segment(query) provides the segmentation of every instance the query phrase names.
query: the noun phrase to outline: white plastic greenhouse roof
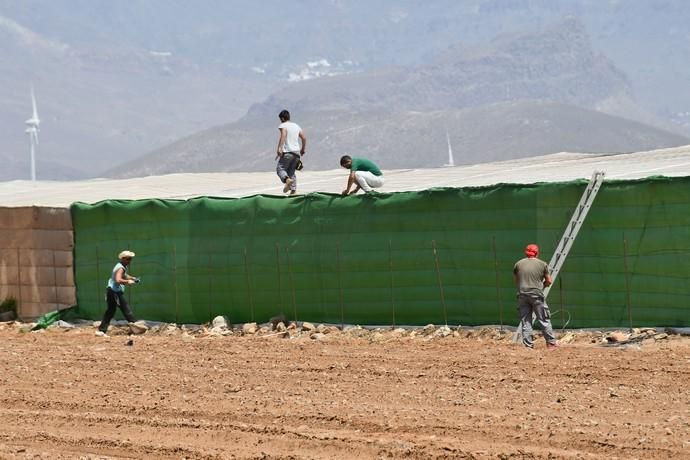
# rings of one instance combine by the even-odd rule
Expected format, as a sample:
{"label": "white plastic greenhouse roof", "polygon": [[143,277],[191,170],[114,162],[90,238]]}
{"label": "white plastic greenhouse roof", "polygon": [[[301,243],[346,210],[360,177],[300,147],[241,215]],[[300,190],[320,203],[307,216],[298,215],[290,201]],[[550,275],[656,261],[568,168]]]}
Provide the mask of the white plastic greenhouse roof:
{"label": "white plastic greenhouse roof", "polygon": [[[419,169],[384,170],[385,183],[380,192],[415,191],[438,187],[482,186],[503,183],[561,182],[584,178],[589,179],[595,170],[605,171],[607,179],[637,179],[653,176],[690,176],[690,145],[681,147],[627,154],[598,154],[560,153],[522,159],[465,166]],[[187,173],[124,179],[96,179],[77,181],[18,181],[0,182],[0,206],[10,207],[27,206],[68,207],[75,201],[93,203],[108,199],[187,199],[202,196],[227,197],[240,197],[261,194],[282,195],[282,185],[273,171],[248,173]],[[346,170],[340,169],[324,171],[304,171],[298,174],[298,192],[302,194],[314,192],[338,193],[346,186]]]}

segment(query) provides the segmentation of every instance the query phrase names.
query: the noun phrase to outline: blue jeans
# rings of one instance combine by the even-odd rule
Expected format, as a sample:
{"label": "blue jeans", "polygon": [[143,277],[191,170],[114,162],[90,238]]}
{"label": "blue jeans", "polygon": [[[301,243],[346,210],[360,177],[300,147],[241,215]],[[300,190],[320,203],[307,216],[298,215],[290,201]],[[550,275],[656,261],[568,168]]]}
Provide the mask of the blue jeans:
{"label": "blue jeans", "polygon": [[277,163],[276,172],[282,182],[285,183],[288,178],[292,179],[292,183],[290,187],[290,191],[295,191],[297,182],[295,173],[300,157],[299,153],[293,152],[286,152],[282,154]]}

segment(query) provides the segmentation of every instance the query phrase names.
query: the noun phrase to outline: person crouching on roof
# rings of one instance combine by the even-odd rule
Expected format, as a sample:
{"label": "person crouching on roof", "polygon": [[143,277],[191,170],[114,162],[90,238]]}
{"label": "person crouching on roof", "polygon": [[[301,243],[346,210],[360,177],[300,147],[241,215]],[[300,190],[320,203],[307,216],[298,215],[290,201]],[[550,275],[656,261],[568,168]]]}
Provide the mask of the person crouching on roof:
{"label": "person crouching on roof", "polygon": [[[383,186],[384,182],[383,174],[377,165],[371,161],[365,158],[350,157],[349,155],[343,155],[340,160],[340,165],[344,168],[350,170],[346,188],[340,193],[344,196],[357,193],[361,188],[366,193],[372,193],[373,189]],[[356,187],[351,192],[350,189],[356,184]]]}

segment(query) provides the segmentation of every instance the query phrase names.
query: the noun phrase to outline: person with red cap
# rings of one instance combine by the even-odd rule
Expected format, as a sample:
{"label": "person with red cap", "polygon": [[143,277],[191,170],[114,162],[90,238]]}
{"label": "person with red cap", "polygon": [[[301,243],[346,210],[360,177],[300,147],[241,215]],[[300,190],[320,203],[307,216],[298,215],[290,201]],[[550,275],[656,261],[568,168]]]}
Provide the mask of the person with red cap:
{"label": "person with red cap", "polygon": [[558,347],[557,342],[551,325],[549,308],[545,301],[543,289],[552,284],[548,264],[538,258],[540,248],[535,244],[528,244],[524,251],[526,257],[515,263],[513,271],[515,283],[518,289],[518,307],[521,321],[520,325],[524,345],[529,348],[533,348],[533,317],[537,320],[540,325],[548,348]]}

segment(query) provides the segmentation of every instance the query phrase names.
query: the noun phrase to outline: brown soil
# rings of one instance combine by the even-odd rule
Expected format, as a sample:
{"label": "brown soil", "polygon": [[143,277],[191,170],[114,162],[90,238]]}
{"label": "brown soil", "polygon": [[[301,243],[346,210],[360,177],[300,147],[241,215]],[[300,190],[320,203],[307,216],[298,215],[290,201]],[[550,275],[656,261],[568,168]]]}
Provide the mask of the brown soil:
{"label": "brown soil", "polygon": [[656,459],[690,458],[690,339],[672,335],[619,347],[602,347],[598,336],[584,335],[554,350],[547,350],[541,338],[533,351],[514,345],[498,331],[462,331],[444,338],[399,332],[335,331],[317,335],[292,331],[289,339],[280,335],[218,336],[201,333],[152,333],[132,337],[116,332],[109,338],[95,338],[93,328],[25,332],[8,325],[0,328],[0,458],[309,458],[326,459],[349,458],[633,458]]}

